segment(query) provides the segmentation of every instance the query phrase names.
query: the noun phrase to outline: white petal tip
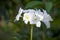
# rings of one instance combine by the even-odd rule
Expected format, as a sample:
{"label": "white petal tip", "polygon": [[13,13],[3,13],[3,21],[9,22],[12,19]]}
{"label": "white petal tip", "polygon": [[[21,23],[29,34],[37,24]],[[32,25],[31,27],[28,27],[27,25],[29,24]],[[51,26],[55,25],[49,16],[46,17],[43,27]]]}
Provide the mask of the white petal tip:
{"label": "white petal tip", "polygon": [[41,22],[37,22],[36,25],[36,27],[40,27],[41,26]]}

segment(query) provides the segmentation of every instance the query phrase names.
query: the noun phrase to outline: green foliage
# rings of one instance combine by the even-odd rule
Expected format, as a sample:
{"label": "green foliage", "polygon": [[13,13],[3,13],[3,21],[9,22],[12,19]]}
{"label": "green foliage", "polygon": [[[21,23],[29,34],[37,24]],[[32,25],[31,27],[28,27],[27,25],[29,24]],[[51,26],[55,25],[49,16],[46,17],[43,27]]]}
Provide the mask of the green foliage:
{"label": "green foliage", "polygon": [[[40,6],[44,4],[43,2],[39,1],[32,1],[28,3],[27,3],[25,7],[26,8],[37,8],[38,7],[37,5],[41,5]],[[37,7],[34,7],[36,6],[37,6]]]}
{"label": "green foliage", "polygon": [[45,2],[45,7],[48,13],[50,13],[51,9],[52,9],[53,3],[51,2]]}

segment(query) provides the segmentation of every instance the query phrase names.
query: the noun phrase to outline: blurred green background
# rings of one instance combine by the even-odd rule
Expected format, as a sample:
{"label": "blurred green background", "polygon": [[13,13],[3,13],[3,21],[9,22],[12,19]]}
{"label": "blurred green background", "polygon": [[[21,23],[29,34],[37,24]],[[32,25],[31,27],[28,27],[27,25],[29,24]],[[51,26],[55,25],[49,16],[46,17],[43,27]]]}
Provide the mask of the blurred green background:
{"label": "blurred green background", "polygon": [[46,27],[44,23],[43,22],[40,28],[34,27],[33,36],[33,40],[60,40],[60,0],[0,0],[0,40],[30,40],[30,24],[26,25],[22,20],[22,17],[19,21],[15,22],[14,21],[14,20],[16,16],[18,13],[18,11],[20,7],[24,9],[30,9],[28,8],[37,9],[43,9],[48,10],[46,11],[50,14],[48,15],[51,15],[54,21],[53,22],[49,22],[51,23],[51,26],[48,30]]}

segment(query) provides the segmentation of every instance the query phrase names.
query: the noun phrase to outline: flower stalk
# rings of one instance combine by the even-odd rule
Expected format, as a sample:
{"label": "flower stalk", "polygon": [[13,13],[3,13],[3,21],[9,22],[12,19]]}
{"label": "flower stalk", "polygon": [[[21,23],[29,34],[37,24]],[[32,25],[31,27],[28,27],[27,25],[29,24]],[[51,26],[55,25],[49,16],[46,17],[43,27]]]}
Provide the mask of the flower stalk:
{"label": "flower stalk", "polygon": [[30,36],[30,40],[33,40],[33,25],[31,25],[31,29]]}

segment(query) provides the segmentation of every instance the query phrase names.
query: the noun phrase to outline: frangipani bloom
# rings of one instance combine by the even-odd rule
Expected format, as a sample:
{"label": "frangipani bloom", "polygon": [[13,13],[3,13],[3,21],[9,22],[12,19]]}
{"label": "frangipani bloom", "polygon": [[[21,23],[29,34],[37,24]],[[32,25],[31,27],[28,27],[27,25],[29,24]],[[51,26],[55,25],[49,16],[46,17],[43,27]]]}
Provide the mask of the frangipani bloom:
{"label": "frangipani bloom", "polygon": [[44,18],[43,18],[42,22],[44,22],[48,29],[49,27],[50,29],[50,21],[54,21],[53,20],[50,15],[45,11],[47,10],[43,10],[44,15],[43,13]]}
{"label": "frangipani bloom", "polygon": [[23,11],[23,10],[24,9],[20,8],[16,17],[15,21],[19,21],[19,17],[20,18]]}

